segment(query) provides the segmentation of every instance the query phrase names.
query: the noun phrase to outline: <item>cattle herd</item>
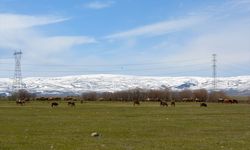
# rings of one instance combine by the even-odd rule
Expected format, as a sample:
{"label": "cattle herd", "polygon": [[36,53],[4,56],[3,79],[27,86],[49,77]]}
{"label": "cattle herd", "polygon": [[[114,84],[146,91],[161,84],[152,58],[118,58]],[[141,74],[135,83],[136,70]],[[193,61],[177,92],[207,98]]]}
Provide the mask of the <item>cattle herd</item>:
{"label": "cattle herd", "polygon": [[[59,100],[60,102],[62,100],[67,101],[68,106],[70,106],[74,107],[76,105],[75,102],[76,100],[77,102],[77,99],[73,97],[67,97],[63,98],[59,97],[39,97],[33,100],[40,101],[51,101],[51,106],[52,108],[55,107],[59,106]],[[16,104],[19,105],[23,106],[25,103],[30,101],[30,99],[26,98],[24,99],[20,99],[16,100]],[[82,101],[81,102],[82,104]]]}
{"label": "cattle herd", "polygon": [[[59,101],[63,100],[66,101],[68,106],[75,107],[76,105],[77,98],[71,97],[67,97],[63,98],[59,97],[39,97],[34,100],[43,101],[51,101],[51,108],[59,106]],[[239,102],[238,100],[234,99],[227,99],[219,98],[217,102],[219,103],[232,104],[238,104]],[[196,99],[190,99],[184,98],[183,97],[182,102],[200,102],[200,107],[207,107],[207,103],[203,101],[200,101]],[[16,99],[16,104],[21,106],[25,104],[26,102],[31,101],[28,99],[18,99],[17,101]],[[164,100],[160,99],[156,100],[160,103],[160,106],[164,107],[168,107],[168,102]],[[133,106],[139,106],[140,104],[140,100],[134,100],[133,102]],[[175,101],[170,101],[170,103],[171,107],[175,107],[176,104]],[[81,105],[83,102],[83,100],[80,100]]]}
{"label": "cattle herd", "polygon": [[218,98],[218,103],[225,103],[234,104],[238,104],[238,100],[234,99],[224,99],[220,98],[219,100]]}

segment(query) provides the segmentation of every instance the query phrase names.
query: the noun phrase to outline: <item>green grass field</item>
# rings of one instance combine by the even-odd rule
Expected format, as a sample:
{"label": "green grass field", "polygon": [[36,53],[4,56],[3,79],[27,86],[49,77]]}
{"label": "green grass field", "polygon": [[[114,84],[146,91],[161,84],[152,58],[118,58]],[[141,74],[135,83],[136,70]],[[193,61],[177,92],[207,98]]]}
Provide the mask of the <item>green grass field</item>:
{"label": "green grass field", "polygon": [[[31,102],[22,106],[17,106],[15,102],[5,101],[0,101],[0,150],[47,150],[51,149],[62,150],[96,150],[150,150],[154,149],[159,150],[163,149],[174,150],[216,150],[220,149],[231,150],[245,150],[250,149],[250,104],[208,104],[208,108],[200,108],[198,103],[177,103],[175,108],[170,107],[166,108],[160,107],[158,103],[143,103],[139,106],[133,107],[132,103],[112,102],[88,102],[83,104],[77,103],[75,108],[68,107],[65,102],[61,102],[58,108],[51,108],[49,102]],[[99,137],[91,137],[90,134],[95,131],[101,134]]]}

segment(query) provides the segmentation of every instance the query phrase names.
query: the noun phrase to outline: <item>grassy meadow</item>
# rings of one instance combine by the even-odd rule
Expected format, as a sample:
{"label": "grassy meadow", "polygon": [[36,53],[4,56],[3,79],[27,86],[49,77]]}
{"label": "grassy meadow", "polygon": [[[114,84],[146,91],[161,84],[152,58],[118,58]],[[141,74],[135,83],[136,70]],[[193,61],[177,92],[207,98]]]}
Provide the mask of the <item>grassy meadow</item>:
{"label": "grassy meadow", "polygon": [[[78,101],[75,108],[67,106],[66,102],[61,102],[57,108],[51,108],[49,102],[30,102],[21,107],[10,101],[0,101],[0,150],[102,150],[159,150],[163,149],[174,150],[216,150],[220,149],[231,150],[245,150],[250,149],[250,104],[226,104],[208,103],[208,108],[200,108],[198,103],[177,103],[175,108],[171,107],[165,108],[159,106],[159,103],[154,103],[144,102],[139,106],[133,107],[132,103],[127,102],[88,102],[81,104]],[[98,137],[91,137],[91,132],[98,132],[102,135]]]}

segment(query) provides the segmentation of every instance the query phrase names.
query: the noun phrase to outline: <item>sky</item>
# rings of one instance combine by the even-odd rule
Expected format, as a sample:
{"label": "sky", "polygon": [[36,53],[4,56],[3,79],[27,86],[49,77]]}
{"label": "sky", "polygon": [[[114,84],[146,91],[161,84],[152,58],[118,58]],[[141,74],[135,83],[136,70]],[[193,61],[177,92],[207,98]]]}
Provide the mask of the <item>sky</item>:
{"label": "sky", "polygon": [[201,76],[212,77],[212,54],[216,54],[216,71],[218,77],[231,76],[239,76],[250,75],[250,0],[139,0],[52,0],[41,0],[37,1],[31,0],[0,0],[0,77],[9,78],[14,78],[15,62],[13,52],[22,50],[21,67],[23,77],[48,76],[58,76],[92,74],[118,74],[152,76]]}

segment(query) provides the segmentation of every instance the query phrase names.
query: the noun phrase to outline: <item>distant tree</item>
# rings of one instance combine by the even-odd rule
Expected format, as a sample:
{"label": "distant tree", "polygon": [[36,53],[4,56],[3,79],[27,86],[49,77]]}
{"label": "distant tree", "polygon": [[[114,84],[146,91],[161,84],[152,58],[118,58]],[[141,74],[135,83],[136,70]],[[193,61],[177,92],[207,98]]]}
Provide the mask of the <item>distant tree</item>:
{"label": "distant tree", "polygon": [[98,96],[97,98],[97,93],[95,92],[86,92],[88,93],[83,93],[82,95],[82,99],[90,101],[94,101],[97,100]]}
{"label": "distant tree", "polygon": [[30,93],[30,98],[31,100],[35,100],[37,96],[36,93]]}
{"label": "distant tree", "polygon": [[220,98],[223,99],[228,98],[228,97],[225,92],[221,91],[213,91],[209,93],[209,101],[212,102],[217,102],[219,98],[220,100]]}
{"label": "distant tree", "polygon": [[158,91],[156,90],[149,90],[148,92],[148,96],[149,100],[154,101],[156,101],[158,98]]}
{"label": "distant tree", "polygon": [[191,90],[182,90],[184,91],[180,91],[179,94],[181,99],[185,99],[184,98],[188,99],[192,99],[193,98],[193,94]]}
{"label": "distant tree", "polygon": [[247,104],[248,102],[250,105],[250,96],[248,96]]}
{"label": "distant tree", "polygon": [[141,95],[140,90],[138,89],[133,89],[135,90],[131,90],[132,96],[133,101],[134,100],[138,100],[139,102]]}
{"label": "distant tree", "polygon": [[30,93],[26,90],[25,89],[21,89],[16,92],[12,93],[12,95],[8,98],[11,100],[26,100],[26,101],[35,96],[35,94]]}
{"label": "distant tree", "polygon": [[170,101],[172,100],[172,93],[170,89],[164,89],[163,92],[164,96],[163,100]]}
{"label": "distant tree", "polygon": [[169,91],[165,90],[167,91],[161,90],[150,90],[147,95],[148,98],[153,101],[156,101],[160,99],[162,100],[166,100],[169,96]]}
{"label": "distant tree", "polygon": [[6,100],[6,97],[4,96],[0,96],[0,100]]}
{"label": "distant tree", "polygon": [[140,99],[143,100],[141,101],[148,100],[148,91],[146,90],[142,90],[140,95]]}
{"label": "distant tree", "polygon": [[181,101],[180,94],[180,92],[178,91],[172,91],[171,94],[172,100],[175,101]]}
{"label": "distant tree", "polygon": [[102,94],[101,92],[101,96],[104,100],[108,101],[111,101],[113,97],[113,93],[109,92],[103,92]]}
{"label": "distant tree", "polygon": [[118,100],[125,101],[132,101],[132,97],[133,91],[131,90],[132,91],[128,90],[126,90],[122,91],[114,92],[117,94]]}
{"label": "distant tree", "polygon": [[206,89],[197,89],[199,90],[194,90],[193,93],[194,98],[204,102],[208,100],[208,93]]}
{"label": "distant tree", "polygon": [[18,98],[22,100],[29,99],[31,98],[31,93],[30,93],[26,90],[22,89],[18,91]]}

